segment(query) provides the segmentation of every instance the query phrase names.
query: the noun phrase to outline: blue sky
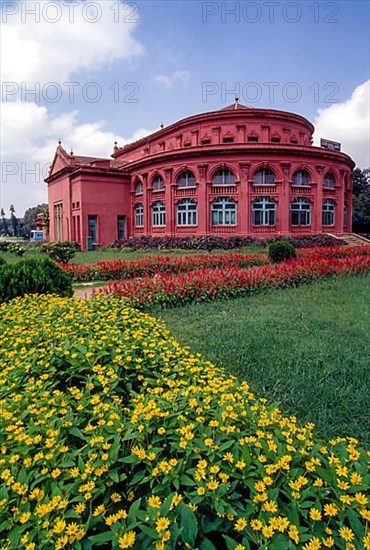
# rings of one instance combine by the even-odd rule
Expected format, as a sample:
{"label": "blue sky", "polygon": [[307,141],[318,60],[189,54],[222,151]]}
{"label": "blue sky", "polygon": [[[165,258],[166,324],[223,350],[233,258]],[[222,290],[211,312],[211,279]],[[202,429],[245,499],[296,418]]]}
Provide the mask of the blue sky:
{"label": "blue sky", "polygon": [[[36,164],[51,161],[58,138],[77,154],[109,155],[116,138],[120,145],[158,128],[162,121],[165,125],[195,113],[217,109],[233,102],[236,90],[242,102],[262,108],[282,109],[299,113],[314,121],[321,136],[343,142],[343,150],[351,154],[361,167],[368,166],[369,25],[369,2],[365,1],[229,1],[137,1],[125,6],[120,0],[81,1],[74,9],[72,21],[68,21],[66,0],[55,0],[49,12],[43,13],[44,1],[11,2],[2,0],[2,30],[3,82],[10,86],[2,90],[2,111],[4,118],[2,141],[2,178],[0,202],[6,210],[10,201],[18,205],[18,212],[46,199],[46,187],[41,178],[26,173]],[[62,94],[54,103],[47,95],[53,91],[53,82]],[[40,98],[22,91],[40,85]],[[69,102],[67,83],[75,82],[75,94]],[[26,10],[32,8],[39,11],[39,21]],[[102,96],[95,102],[89,101],[93,96],[97,91]],[[60,18],[55,24],[50,21],[59,14]],[[101,18],[93,22],[101,9]],[[85,96],[80,95],[85,85]]]}

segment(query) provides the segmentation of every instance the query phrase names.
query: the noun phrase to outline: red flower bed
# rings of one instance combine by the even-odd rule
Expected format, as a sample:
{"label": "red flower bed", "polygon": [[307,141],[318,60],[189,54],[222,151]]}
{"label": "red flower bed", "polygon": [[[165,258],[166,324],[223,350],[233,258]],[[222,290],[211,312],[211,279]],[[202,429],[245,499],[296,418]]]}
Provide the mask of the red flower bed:
{"label": "red flower bed", "polygon": [[342,258],[351,256],[370,255],[370,245],[365,245],[363,246],[341,246],[319,247],[310,248],[302,249],[297,250],[297,254],[298,258],[308,258],[312,257],[321,258]]}
{"label": "red flower bed", "polygon": [[294,287],[317,279],[349,273],[361,273],[370,270],[370,256],[360,255],[334,259],[319,259],[315,258],[299,259],[279,264],[261,266],[248,269],[241,269],[237,267],[217,268],[213,269],[203,268],[178,274],[161,273],[154,276],[150,276],[124,281],[113,282],[95,293],[116,294],[128,299],[136,306],[152,304],[161,304],[165,306],[174,306],[196,301],[209,301],[221,298],[236,297],[271,288],[284,287]]}
{"label": "red flower bed", "polygon": [[267,256],[263,254],[252,254],[231,253],[227,254],[199,255],[169,256],[150,256],[140,259],[127,261],[123,260],[103,261],[92,264],[79,265],[71,264],[62,264],[62,268],[70,274],[75,282],[81,282],[99,280],[128,279],[136,277],[149,276],[159,273],[179,273],[202,267],[209,268],[225,267],[226,268],[235,267],[244,268],[252,266],[267,264],[269,263]]}

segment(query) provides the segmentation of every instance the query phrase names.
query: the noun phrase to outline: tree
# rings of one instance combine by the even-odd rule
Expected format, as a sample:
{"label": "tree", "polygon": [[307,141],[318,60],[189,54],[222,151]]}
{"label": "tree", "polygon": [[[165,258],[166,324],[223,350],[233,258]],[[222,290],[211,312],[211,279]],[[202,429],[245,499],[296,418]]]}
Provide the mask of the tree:
{"label": "tree", "polygon": [[366,233],[370,232],[370,182],[365,171],[356,168],[353,172],[353,230],[357,232],[362,232]]}
{"label": "tree", "polygon": [[16,236],[17,236],[18,221],[15,215],[15,208],[13,204],[11,204],[9,209],[11,213],[11,222],[13,230],[13,235]]}
{"label": "tree", "polygon": [[1,208],[1,214],[0,212],[2,219],[2,234],[6,236],[9,236],[10,234],[7,220],[5,216],[5,212],[3,208]]}
{"label": "tree", "polygon": [[44,214],[47,208],[47,204],[41,204],[30,208],[26,210],[22,222],[22,237],[29,238],[32,230],[36,229],[36,225],[37,215],[41,213]]}

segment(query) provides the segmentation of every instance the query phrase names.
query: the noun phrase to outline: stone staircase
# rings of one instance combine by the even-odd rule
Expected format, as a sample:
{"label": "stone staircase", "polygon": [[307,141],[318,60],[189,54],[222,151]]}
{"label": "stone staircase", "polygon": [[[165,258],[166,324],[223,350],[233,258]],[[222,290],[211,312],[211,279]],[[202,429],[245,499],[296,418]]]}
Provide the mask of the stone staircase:
{"label": "stone staircase", "polygon": [[345,233],[335,237],[345,241],[347,245],[352,246],[357,246],[370,245],[370,240],[354,233]]}

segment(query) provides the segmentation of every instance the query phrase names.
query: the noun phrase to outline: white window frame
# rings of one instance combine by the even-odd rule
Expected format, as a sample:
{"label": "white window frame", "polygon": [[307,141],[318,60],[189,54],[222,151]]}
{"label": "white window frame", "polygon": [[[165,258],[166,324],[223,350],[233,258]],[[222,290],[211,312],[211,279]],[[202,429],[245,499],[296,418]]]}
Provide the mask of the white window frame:
{"label": "white window frame", "polygon": [[154,191],[163,191],[165,188],[165,184],[163,178],[159,175],[157,175],[157,176],[153,178],[152,185],[153,192]]}
{"label": "white window frame", "polygon": [[[268,197],[259,197],[252,202],[252,225],[259,226],[276,226],[277,206],[276,201]],[[272,214],[272,223],[270,223],[271,219],[271,212]]]}
{"label": "white window frame", "polygon": [[[236,180],[235,175],[233,171],[227,168],[217,170],[213,175],[212,178],[212,185],[217,186],[219,185],[224,186],[233,186],[236,184]],[[231,181],[227,181],[230,177]]]}
{"label": "white window frame", "polygon": [[222,197],[215,200],[211,203],[211,226],[237,226],[237,202],[233,199]]}
{"label": "white window frame", "polygon": [[[256,171],[253,176],[253,185],[275,185],[276,183],[276,177],[275,173],[272,169],[268,168],[264,168]],[[273,181],[272,182],[268,181],[268,178],[272,176],[273,177]],[[261,175],[260,179],[261,181],[256,180]]]}
{"label": "white window frame", "polygon": [[[294,172],[292,179],[292,184],[296,186],[309,187],[311,184],[311,179],[310,175],[308,171],[304,169],[302,169]],[[308,183],[303,182],[307,179],[307,175],[308,177]]]}
{"label": "white window frame", "polygon": [[[310,202],[306,199],[302,198],[298,198],[291,201],[290,206],[290,222],[291,226],[311,226],[311,220],[312,206]],[[297,216],[297,223],[293,223],[293,216],[295,213]]]}
{"label": "white window frame", "polygon": [[143,227],[144,225],[144,207],[142,203],[138,203],[140,204],[135,205],[134,209],[135,215],[135,227]]}
{"label": "white window frame", "polygon": [[335,204],[334,200],[330,199],[327,199],[323,201],[322,210],[322,225],[329,226],[334,226],[335,224]]}
{"label": "white window frame", "polygon": [[181,199],[177,204],[176,210],[177,218],[177,226],[197,226],[197,204],[194,200],[190,199]]}
{"label": "white window frame", "polygon": [[[186,171],[181,172],[177,178],[176,183],[179,189],[180,188],[196,187],[196,182],[195,175],[190,171],[186,170]],[[181,183],[180,182],[184,181],[184,183],[179,184]]]}
{"label": "white window frame", "polygon": [[152,204],[152,226],[155,227],[161,227],[165,226],[166,222],[166,210],[165,205],[162,201],[158,201]]}
{"label": "white window frame", "polygon": [[[334,175],[330,172],[328,172],[325,174],[324,181],[324,188],[326,188],[333,189],[335,186],[335,179]],[[329,184],[326,182],[330,182]]]}

